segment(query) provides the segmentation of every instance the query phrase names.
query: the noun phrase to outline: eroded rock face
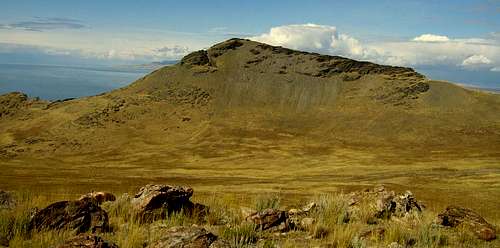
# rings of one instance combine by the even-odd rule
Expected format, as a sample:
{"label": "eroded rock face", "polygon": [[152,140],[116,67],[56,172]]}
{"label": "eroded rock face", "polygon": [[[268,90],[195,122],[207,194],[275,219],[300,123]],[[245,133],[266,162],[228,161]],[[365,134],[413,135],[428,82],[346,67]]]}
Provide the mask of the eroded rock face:
{"label": "eroded rock face", "polygon": [[142,187],[132,200],[132,204],[139,216],[145,221],[151,221],[158,217],[165,217],[165,215],[183,210],[187,214],[202,217],[208,212],[208,207],[197,203],[193,203],[189,200],[193,193],[193,189],[190,187],[163,185],[147,185]]}
{"label": "eroded rock face", "polygon": [[0,210],[3,209],[12,209],[16,206],[16,202],[12,194],[8,192],[1,190],[0,191]]}
{"label": "eroded rock face", "polygon": [[259,212],[254,213],[247,217],[246,220],[252,222],[257,225],[258,229],[265,230],[273,227],[278,226],[283,223],[286,223],[288,217],[288,213],[284,211],[280,210],[272,209],[266,209]]}
{"label": "eroded rock face", "polygon": [[438,224],[445,226],[456,227],[463,226],[467,228],[472,232],[480,239],[489,241],[496,239],[496,233],[495,228],[482,217],[471,209],[455,206],[448,206],[444,212],[438,215]]}
{"label": "eroded rock face", "polygon": [[209,248],[217,240],[217,236],[200,227],[190,227],[181,226],[177,227],[174,227],[167,230],[163,233],[161,238],[153,244],[148,247],[152,248],[182,248],[186,247],[195,248]]}
{"label": "eroded rock face", "polygon": [[29,224],[29,230],[52,229],[61,229],[68,228],[73,230],[78,233],[81,233],[89,231],[94,232],[100,232],[107,231],[109,228],[108,216],[106,212],[98,206],[96,202],[83,200],[84,201],[62,201],[54,203],[43,209],[35,213]]}
{"label": "eroded rock face", "polygon": [[77,236],[66,241],[65,243],[58,247],[59,248],[117,248],[119,247],[115,244],[111,242],[105,240],[98,236],[90,234],[81,234]]}

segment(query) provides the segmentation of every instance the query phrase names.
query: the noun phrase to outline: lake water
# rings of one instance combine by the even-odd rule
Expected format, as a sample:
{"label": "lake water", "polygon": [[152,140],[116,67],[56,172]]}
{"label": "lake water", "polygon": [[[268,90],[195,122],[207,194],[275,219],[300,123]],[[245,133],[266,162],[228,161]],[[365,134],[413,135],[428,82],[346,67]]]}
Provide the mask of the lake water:
{"label": "lake water", "polygon": [[[43,99],[51,100],[78,97],[95,95],[128,85],[137,79],[151,72],[146,69],[139,69],[124,67],[115,68],[113,67],[85,67],[42,65],[12,64],[0,64],[0,94],[15,91],[20,91],[25,93],[32,97],[38,96]],[[466,71],[460,73],[454,72],[452,73],[442,68],[438,70],[424,69],[418,70],[433,79],[441,79],[469,83],[478,87],[498,90],[500,86],[497,80],[498,73],[489,72],[479,77],[475,74],[470,73]],[[472,84],[479,80],[481,83]]]}
{"label": "lake water", "polygon": [[63,66],[41,65],[11,64],[0,64],[0,94],[15,91],[20,91],[27,94],[32,97],[38,97],[51,100],[94,95],[124,86],[129,84],[148,73],[150,71],[135,69],[116,69],[112,67],[85,67]]}

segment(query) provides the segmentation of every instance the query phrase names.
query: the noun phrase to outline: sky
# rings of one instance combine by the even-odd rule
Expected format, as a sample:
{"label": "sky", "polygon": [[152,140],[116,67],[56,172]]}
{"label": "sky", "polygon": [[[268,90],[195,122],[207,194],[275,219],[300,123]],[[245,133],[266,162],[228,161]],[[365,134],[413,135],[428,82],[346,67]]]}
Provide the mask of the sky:
{"label": "sky", "polygon": [[0,4],[0,63],[19,63],[89,65],[137,64],[166,60],[176,60],[192,51],[208,48],[215,43],[234,37],[240,37],[301,50],[311,51],[392,65],[413,67],[438,79],[452,80],[467,84],[500,89],[500,0],[455,0],[425,1],[421,0],[373,1],[352,0],[348,1],[280,1],[262,0],[246,1],[242,0],[224,1],[182,1],[88,0],[84,1],[50,0],[43,1],[3,0]]}

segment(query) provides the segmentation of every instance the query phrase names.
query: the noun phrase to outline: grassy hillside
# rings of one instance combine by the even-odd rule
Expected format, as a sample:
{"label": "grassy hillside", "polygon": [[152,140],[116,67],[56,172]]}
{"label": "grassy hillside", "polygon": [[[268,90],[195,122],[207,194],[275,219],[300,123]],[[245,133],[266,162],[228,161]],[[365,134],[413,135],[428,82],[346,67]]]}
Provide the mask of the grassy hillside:
{"label": "grassy hillside", "polygon": [[245,40],[233,39],[187,56],[178,64],[160,69],[124,88],[96,96],[52,103],[27,98],[21,94],[0,95],[0,188],[11,189],[22,188],[71,194],[93,189],[110,188],[118,192],[124,192],[148,182],[161,182],[189,184],[204,192],[216,191],[257,193],[263,191],[278,191],[299,196],[306,193],[356,189],[379,183],[388,184],[395,188],[409,188],[438,209],[452,201],[474,208],[494,220],[500,219],[495,208],[500,201],[500,95],[466,89],[449,83],[430,80],[408,68],[384,66],[337,57],[301,52]]}

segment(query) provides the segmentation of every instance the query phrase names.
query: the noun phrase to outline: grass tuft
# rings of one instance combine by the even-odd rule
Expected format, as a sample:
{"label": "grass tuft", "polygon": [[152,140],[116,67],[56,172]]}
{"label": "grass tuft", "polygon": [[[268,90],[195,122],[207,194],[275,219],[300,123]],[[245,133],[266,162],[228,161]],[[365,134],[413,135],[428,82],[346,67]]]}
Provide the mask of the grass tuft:
{"label": "grass tuft", "polygon": [[255,224],[249,223],[244,223],[238,226],[230,227],[223,227],[220,233],[221,237],[229,242],[231,246],[237,248],[248,247],[259,239],[259,233]]}

